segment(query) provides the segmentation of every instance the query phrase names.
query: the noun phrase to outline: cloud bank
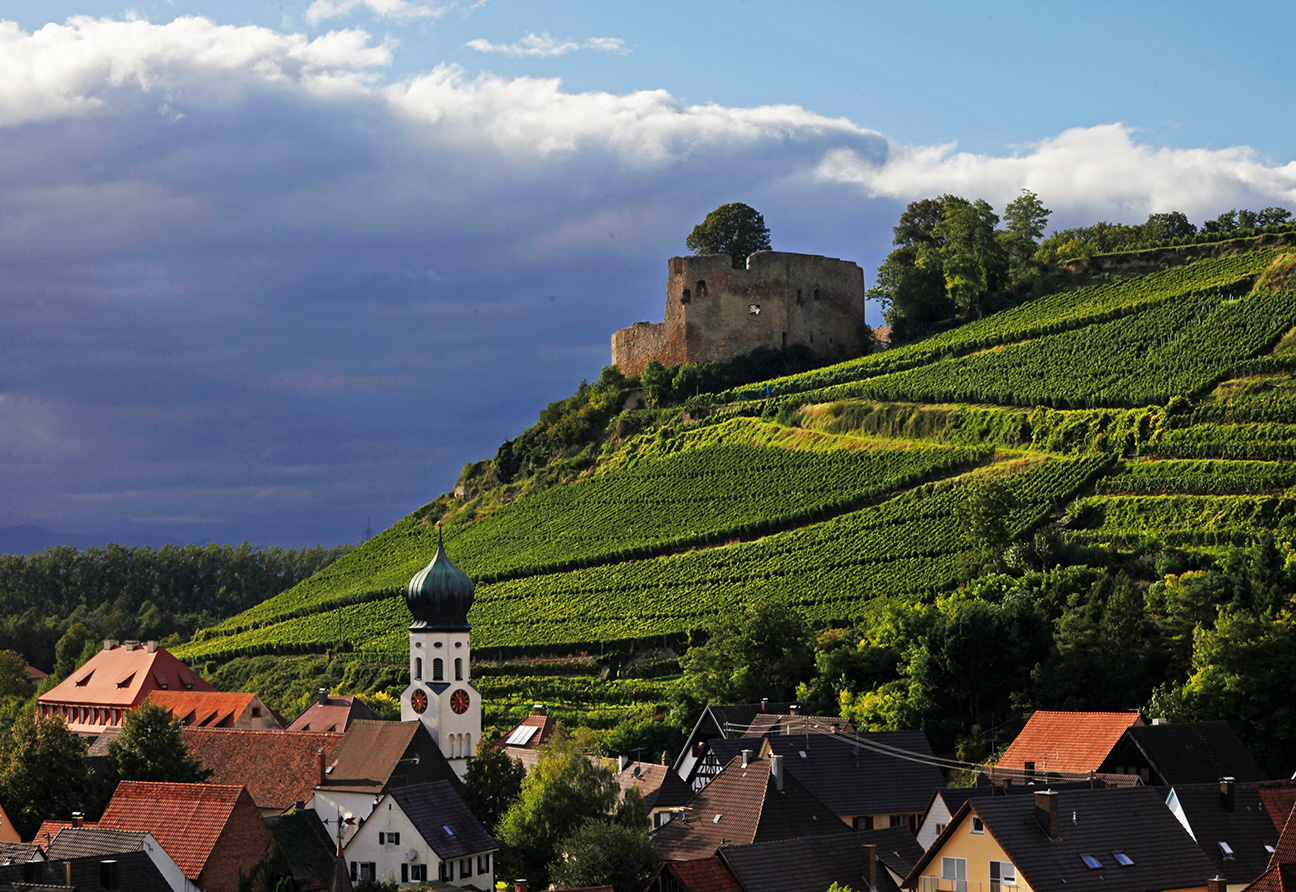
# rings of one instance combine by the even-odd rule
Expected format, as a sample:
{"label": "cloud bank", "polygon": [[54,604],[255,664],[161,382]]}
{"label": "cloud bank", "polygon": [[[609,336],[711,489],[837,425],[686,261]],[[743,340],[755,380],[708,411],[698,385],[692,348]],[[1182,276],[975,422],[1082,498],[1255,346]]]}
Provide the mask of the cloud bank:
{"label": "cloud bank", "polygon": [[482,39],[469,40],[465,46],[478,52],[500,54],[513,57],[547,57],[560,56],[583,49],[624,55],[629,52],[622,38],[603,37],[589,38],[584,40],[560,39],[554,38],[547,31],[540,34],[529,32],[525,37],[511,44],[498,44]]}
{"label": "cloud bank", "polygon": [[[0,482],[8,521],[75,531],[139,529],[188,538],[299,544],[354,540],[370,515],[382,527],[450,487],[464,462],[485,456],[608,361],[610,332],[637,319],[661,318],[666,257],[684,251],[683,237],[706,212],[725,201],[745,200],[764,212],[777,248],[856,259],[871,276],[904,202],[946,191],[985,197],[1000,207],[1024,186],[1037,191],[1059,220],[1139,219],[1151,210],[1180,209],[1199,219],[1235,205],[1296,204],[1296,164],[1264,160],[1248,149],[1173,150],[1141,143],[1136,130],[1117,124],[1071,130],[1002,158],[901,145],[859,123],[788,104],[742,108],[684,102],[664,90],[572,92],[556,79],[475,74],[450,63],[398,80],[387,75],[398,47],[355,27],[309,36],[188,16],[163,24],[82,17],[31,32],[0,21],[0,354]],[[368,7],[393,17],[420,4],[392,2]],[[323,20],[355,7],[335,1],[317,13]]]}

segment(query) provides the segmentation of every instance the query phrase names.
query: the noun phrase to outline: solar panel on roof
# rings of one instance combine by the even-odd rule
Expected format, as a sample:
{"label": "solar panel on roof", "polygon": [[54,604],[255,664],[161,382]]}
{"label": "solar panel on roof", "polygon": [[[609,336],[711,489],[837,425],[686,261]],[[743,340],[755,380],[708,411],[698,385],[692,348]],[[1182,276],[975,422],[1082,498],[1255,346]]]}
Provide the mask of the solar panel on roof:
{"label": "solar panel on roof", "polygon": [[535,734],[539,729],[535,726],[525,725],[519,727],[514,730],[506,741],[506,745],[515,746],[524,746]]}

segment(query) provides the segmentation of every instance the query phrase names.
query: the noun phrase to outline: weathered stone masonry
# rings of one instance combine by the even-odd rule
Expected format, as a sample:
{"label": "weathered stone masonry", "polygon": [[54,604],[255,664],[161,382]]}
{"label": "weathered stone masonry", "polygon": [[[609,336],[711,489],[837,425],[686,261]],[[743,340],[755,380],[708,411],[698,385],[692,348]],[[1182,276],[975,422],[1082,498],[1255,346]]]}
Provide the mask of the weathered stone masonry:
{"label": "weathered stone masonry", "polygon": [[746,268],[734,269],[727,254],[678,257],[669,259],[666,312],[663,323],[639,322],[612,335],[612,361],[626,375],[638,375],[653,358],[667,366],[688,362],[727,360],[762,346],[776,349],[801,343],[823,357],[854,355],[859,351],[865,316],[864,276],[856,263],[816,255],[763,251],[748,256]]}

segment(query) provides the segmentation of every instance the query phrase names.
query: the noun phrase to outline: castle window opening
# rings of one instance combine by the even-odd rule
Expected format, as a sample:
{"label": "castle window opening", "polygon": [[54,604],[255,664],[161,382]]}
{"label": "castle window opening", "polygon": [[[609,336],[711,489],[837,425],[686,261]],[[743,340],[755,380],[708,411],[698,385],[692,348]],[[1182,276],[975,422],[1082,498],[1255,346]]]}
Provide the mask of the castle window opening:
{"label": "castle window opening", "polygon": [[813,291],[813,300],[818,301],[820,298],[820,291],[817,287]]}
{"label": "castle window opening", "polygon": [[705,280],[698,280],[696,287],[697,293],[699,297],[707,297],[707,286]]}
{"label": "castle window opening", "polygon": [[433,681],[440,681],[444,680],[444,662],[440,657],[433,660]]}
{"label": "castle window opening", "polygon": [[758,304],[748,304],[748,311],[749,315],[759,315],[761,311],[761,306]]}
{"label": "castle window opening", "polygon": [[682,292],[681,302],[686,304],[690,302],[691,296],[690,289],[686,288]]}
{"label": "castle window opening", "polygon": [[782,347],[785,348],[788,346],[788,335],[786,331],[782,331]]}
{"label": "castle window opening", "polygon": [[814,342],[814,337],[813,333],[809,333],[809,343],[813,344]]}
{"label": "castle window opening", "polygon": [[797,289],[796,294],[796,303],[798,306],[803,304],[803,289]]}

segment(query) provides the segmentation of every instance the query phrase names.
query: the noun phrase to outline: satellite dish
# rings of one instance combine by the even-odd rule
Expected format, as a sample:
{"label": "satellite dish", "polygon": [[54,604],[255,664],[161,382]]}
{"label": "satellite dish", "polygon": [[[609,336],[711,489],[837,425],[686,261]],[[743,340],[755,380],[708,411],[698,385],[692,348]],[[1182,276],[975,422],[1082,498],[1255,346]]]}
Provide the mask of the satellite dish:
{"label": "satellite dish", "polygon": [[417,849],[411,849],[407,851],[406,856],[407,860],[412,861],[416,860],[418,853]]}

